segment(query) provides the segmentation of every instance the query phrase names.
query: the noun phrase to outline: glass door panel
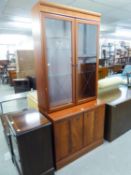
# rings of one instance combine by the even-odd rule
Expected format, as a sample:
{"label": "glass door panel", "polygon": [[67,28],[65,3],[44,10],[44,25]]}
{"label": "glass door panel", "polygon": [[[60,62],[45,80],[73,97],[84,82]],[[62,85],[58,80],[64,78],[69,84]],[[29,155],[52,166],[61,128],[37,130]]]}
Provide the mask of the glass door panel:
{"label": "glass door panel", "polygon": [[77,42],[78,40],[77,46],[78,50],[77,51],[77,89],[77,96],[78,100],[83,100],[92,97],[96,96],[96,67],[97,49],[97,26],[95,25],[82,23],[78,23],[78,35]]}
{"label": "glass door panel", "polygon": [[49,102],[49,106],[51,107],[55,107],[68,104],[71,104],[73,100],[72,93],[73,90],[72,85],[72,41],[71,37],[72,33],[72,22],[67,20],[51,18],[46,17],[45,20],[45,25],[46,45],[46,52],[48,71],[48,86]]}

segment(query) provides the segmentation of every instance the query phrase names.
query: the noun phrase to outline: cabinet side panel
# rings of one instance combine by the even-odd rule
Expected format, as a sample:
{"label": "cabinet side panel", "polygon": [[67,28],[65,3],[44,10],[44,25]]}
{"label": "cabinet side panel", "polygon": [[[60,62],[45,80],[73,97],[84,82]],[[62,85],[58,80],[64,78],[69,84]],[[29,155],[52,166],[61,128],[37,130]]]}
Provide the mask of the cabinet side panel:
{"label": "cabinet side panel", "polygon": [[116,112],[115,108],[111,106],[106,104],[105,117],[105,123],[104,134],[104,138],[109,141],[111,141],[112,126],[112,119],[115,115],[116,117]]}
{"label": "cabinet side panel", "polygon": [[83,113],[81,114],[79,114],[71,118],[73,119],[70,120],[71,134],[71,151],[72,153],[82,148],[83,144]]}
{"label": "cabinet side panel", "polygon": [[70,147],[70,143],[69,139],[70,135],[69,128],[69,120],[65,120],[67,121],[62,121],[54,124],[54,133],[55,147],[56,157],[56,161],[57,161],[69,155]]}
{"label": "cabinet side panel", "polygon": [[34,7],[32,12],[33,18],[33,30],[34,46],[35,61],[36,77],[36,82],[38,98],[38,102],[40,111],[43,112],[47,107],[46,101],[45,98],[46,100],[45,83],[45,77],[46,75],[44,67],[44,62],[42,53],[43,53],[42,43],[43,37],[42,39],[41,27],[42,29],[41,24],[41,14],[38,10],[37,7],[38,9],[37,5],[36,7]]}
{"label": "cabinet side panel", "polygon": [[100,46],[99,44],[100,32],[100,24],[98,24],[97,27],[97,35],[96,48],[96,56],[97,54],[96,63],[96,97],[98,97],[98,74],[99,60],[99,52],[100,48],[99,50]]}
{"label": "cabinet side panel", "polygon": [[92,143],[94,139],[94,129],[95,115],[95,111],[93,111],[95,110],[84,113],[84,146],[85,146]]}
{"label": "cabinet side panel", "polygon": [[40,129],[30,132],[26,133],[23,135],[18,137],[18,141],[20,156],[23,172],[24,175],[29,175],[29,174],[33,175],[37,175],[47,171],[53,168],[53,159],[52,138],[51,129],[51,125],[48,125]]}

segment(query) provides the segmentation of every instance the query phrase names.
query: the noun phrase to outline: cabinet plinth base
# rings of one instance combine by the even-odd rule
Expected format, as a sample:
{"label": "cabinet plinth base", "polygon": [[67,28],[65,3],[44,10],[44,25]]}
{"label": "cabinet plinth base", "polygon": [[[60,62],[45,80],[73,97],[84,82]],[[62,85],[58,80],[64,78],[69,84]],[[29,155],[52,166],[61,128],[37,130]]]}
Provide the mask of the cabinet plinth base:
{"label": "cabinet plinth base", "polygon": [[97,147],[103,143],[103,139],[101,139],[84,148],[75,153],[70,156],[69,156],[66,158],[57,162],[56,163],[56,168],[57,170],[61,168],[66,165],[75,160],[81,156],[87,153]]}

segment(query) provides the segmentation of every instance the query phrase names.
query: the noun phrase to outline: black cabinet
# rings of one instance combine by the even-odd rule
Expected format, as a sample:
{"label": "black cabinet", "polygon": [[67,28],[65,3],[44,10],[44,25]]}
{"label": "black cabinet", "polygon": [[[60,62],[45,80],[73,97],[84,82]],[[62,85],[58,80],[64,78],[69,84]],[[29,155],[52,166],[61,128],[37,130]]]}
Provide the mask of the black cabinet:
{"label": "black cabinet", "polygon": [[36,77],[31,76],[27,76],[27,78],[29,81],[30,89],[32,89],[36,90]]}
{"label": "black cabinet", "polygon": [[29,79],[25,78],[18,78],[20,79],[15,79],[13,80],[15,93],[23,92],[31,90],[30,89]]}
{"label": "black cabinet", "polygon": [[9,134],[11,139],[12,151],[12,159],[16,166],[18,170],[20,175],[54,175],[53,159],[52,138],[52,126],[50,122],[42,115],[38,112],[33,110],[30,110],[22,112],[7,115],[7,119],[9,128]]}
{"label": "black cabinet", "polygon": [[128,99],[122,102],[118,101],[120,102],[117,104],[115,102],[114,106],[112,102],[112,104],[106,104],[106,109],[105,126],[105,132],[104,136],[106,140],[110,141],[110,142],[117,138],[131,129],[131,99]]}

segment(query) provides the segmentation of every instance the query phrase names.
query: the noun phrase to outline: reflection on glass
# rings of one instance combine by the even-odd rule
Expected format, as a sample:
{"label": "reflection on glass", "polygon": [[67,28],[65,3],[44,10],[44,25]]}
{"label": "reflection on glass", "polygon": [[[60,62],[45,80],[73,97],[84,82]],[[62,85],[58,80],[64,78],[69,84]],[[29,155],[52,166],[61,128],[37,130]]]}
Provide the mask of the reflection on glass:
{"label": "reflection on glass", "polygon": [[50,105],[51,107],[55,107],[59,105],[63,105],[72,102],[72,82],[71,57],[72,59],[71,50],[71,22],[69,21],[60,20],[56,19],[52,19],[46,18],[45,24],[46,28],[46,40],[47,54],[48,74],[49,91]]}
{"label": "reflection on glass", "polygon": [[85,99],[89,97],[92,97],[96,95],[96,58],[97,53],[96,49],[97,37],[97,26],[88,24],[78,24],[78,99],[80,100]]}

